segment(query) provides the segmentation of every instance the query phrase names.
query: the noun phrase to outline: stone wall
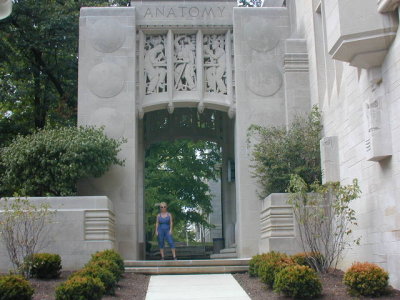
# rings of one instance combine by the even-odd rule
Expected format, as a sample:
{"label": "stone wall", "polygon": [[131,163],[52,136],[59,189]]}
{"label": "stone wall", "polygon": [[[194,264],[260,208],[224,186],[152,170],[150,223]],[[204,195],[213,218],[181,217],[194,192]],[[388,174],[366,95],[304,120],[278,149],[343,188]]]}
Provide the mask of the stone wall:
{"label": "stone wall", "polygon": [[[63,270],[76,270],[80,268],[89,260],[92,253],[106,249],[114,249],[115,245],[115,219],[112,202],[106,196],[96,196],[94,197],[32,197],[27,199],[34,204],[48,203],[52,210],[56,210],[52,223],[46,226],[45,230],[46,236],[43,244],[41,248],[36,250],[39,252],[46,252],[59,254],[62,259]],[[12,267],[4,243],[0,243],[0,272],[8,272]]]}
{"label": "stone wall", "polygon": [[[290,9],[296,12],[293,35],[306,38],[310,64],[310,83],[312,103],[318,104],[323,112],[325,142],[334,142],[330,149],[324,149],[324,154],[332,156],[330,161],[324,160],[328,175],[339,179],[345,185],[358,178],[362,192],[362,197],[354,202],[353,207],[357,211],[358,226],[354,228],[354,236],[361,236],[361,245],[348,250],[341,267],[346,268],[354,261],[368,261],[378,264],[390,272],[390,282],[394,287],[400,288],[400,200],[399,196],[400,176],[400,141],[397,137],[400,133],[400,120],[398,116],[400,109],[400,37],[396,32],[398,16],[396,1],[363,0],[361,4],[356,1],[346,1],[355,7],[351,9],[344,9],[345,1],[320,1],[298,0],[289,2]],[[332,47],[334,38],[343,40],[350,47],[340,55],[339,47]],[[385,14],[378,13],[378,2],[386,7]],[[378,44],[374,39],[382,39]]]}

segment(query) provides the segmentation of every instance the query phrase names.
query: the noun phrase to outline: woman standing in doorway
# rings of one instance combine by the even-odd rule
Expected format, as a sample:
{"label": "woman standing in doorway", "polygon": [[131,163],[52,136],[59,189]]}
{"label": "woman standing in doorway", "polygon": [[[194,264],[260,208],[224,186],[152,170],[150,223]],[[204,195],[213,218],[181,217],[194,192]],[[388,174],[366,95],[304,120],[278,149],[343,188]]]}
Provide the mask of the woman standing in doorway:
{"label": "woman standing in doorway", "polygon": [[161,212],[157,215],[156,222],[156,227],[155,229],[158,240],[159,247],[160,249],[161,259],[164,260],[164,244],[165,238],[171,248],[174,260],[177,260],[174,242],[172,237],[173,223],[173,219],[171,215],[167,210],[167,205],[165,202],[161,202],[160,205]]}

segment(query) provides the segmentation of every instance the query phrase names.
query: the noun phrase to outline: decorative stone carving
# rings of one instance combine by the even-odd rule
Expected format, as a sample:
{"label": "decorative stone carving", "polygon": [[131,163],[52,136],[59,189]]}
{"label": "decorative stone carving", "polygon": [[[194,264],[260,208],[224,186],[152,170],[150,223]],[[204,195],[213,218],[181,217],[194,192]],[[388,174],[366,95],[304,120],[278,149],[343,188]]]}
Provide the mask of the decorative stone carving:
{"label": "decorative stone carving", "polygon": [[325,137],[321,139],[320,143],[321,157],[322,179],[323,183],[340,181],[340,172],[339,159],[338,136],[332,136],[330,137]]}
{"label": "decorative stone carving", "polygon": [[174,85],[176,90],[181,91],[192,91],[196,90],[196,34],[190,35],[177,35],[174,40],[174,45],[175,49],[174,54]]}
{"label": "decorative stone carving", "polygon": [[94,48],[99,51],[105,53],[112,53],[121,48],[126,38],[125,28],[116,20],[111,18],[105,18],[97,21],[90,27],[89,32],[89,38]]}
{"label": "decorative stone carving", "polygon": [[85,240],[96,240],[94,241],[106,240],[115,241],[115,217],[113,212],[109,210],[85,210],[84,215],[84,228]]}
{"label": "decorative stone carving", "polygon": [[204,62],[205,78],[205,86],[207,92],[227,94],[226,75],[226,63],[225,40],[225,35],[205,35],[203,38]]}
{"label": "decorative stone carving", "polygon": [[385,106],[383,102],[385,97],[375,97],[365,103],[364,107],[365,125],[365,141],[367,160],[374,161],[379,161],[384,159],[392,155],[392,147],[390,130],[389,115]]}
{"label": "decorative stone carving", "polygon": [[144,68],[145,72],[146,94],[161,93],[167,91],[167,85],[166,78],[167,70],[166,51],[165,47],[166,35],[160,35],[158,36],[147,36],[145,43]]}
{"label": "decorative stone carving", "polygon": [[252,18],[249,22],[244,25],[244,37],[247,41],[250,47],[255,50],[263,52],[267,52],[275,48],[279,42],[280,38],[279,28],[273,23],[263,18]]}
{"label": "decorative stone carving", "polygon": [[104,62],[97,65],[92,68],[88,75],[88,85],[90,90],[96,95],[101,98],[110,98],[115,96],[119,94],[122,90],[124,86],[125,78],[124,72],[122,68],[118,65],[113,63]]}
{"label": "decorative stone carving", "polygon": [[282,84],[282,75],[280,71],[275,64],[271,63],[259,62],[254,62],[249,64],[246,71],[246,86],[254,93],[260,96],[268,97],[274,95],[280,88]]}

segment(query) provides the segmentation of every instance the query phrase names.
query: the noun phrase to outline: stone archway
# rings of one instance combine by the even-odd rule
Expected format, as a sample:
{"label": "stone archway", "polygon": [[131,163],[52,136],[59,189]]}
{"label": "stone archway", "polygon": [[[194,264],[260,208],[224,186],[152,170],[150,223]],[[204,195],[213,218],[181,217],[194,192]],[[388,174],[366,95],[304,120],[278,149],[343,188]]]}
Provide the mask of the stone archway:
{"label": "stone archway", "polygon": [[261,202],[257,194],[257,184],[251,174],[251,160],[247,142],[247,128],[253,124],[267,126],[287,125],[296,113],[306,112],[310,110],[306,45],[303,40],[289,38],[290,30],[289,13],[286,7],[250,9],[234,8],[236,1],[132,1],[131,7],[95,8],[81,9],[80,27],[78,110],[78,124],[83,125],[104,125],[107,135],[116,138],[126,137],[127,143],[122,146],[120,156],[125,159],[125,167],[113,167],[105,176],[80,183],[79,191],[80,195],[106,195],[112,200],[116,217],[116,246],[126,259],[138,259],[143,257],[144,241],[142,232],[143,192],[140,188],[143,184],[142,126],[145,113],[155,110],[168,110],[170,114],[179,107],[195,107],[200,113],[207,109],[215,109],[225,112],[231,120],[233,136],[230,146],[234,154],[236,184],[234,190],[236,201],[233,207],[236,217],[236,225],[231,230],[235,240],[239,257],[248,257],[258,252],[260,236],[268,238],[268,231],[262,233],[260,229]]}
{"label": "stone archway", "polygon": [[[226,248],[230,248],[235,244],[236,204],[235,193],[234,164],[234,120],[229,118],[226,112],[207,109],[199,113],[197,109],[193,108],[176,108],[173,113],[169,113],[166,109],[153,111],[146,113],[143,119],[140,123],[140,129],[143,134],[141,138],[140,153],[141,159],[139,159],[140,163],[145,161],[144,153],[144,149],[148,149],[152,144],[164,141],[173,141],[177,139],[204,140],[210,141],[216,143],[221,149],[221,170],[220,179],[218,182],[221,195],[220,200],[222,218],[221,223],[221,232],[219,237],[224,239]],[[138,192],[144,197],[137,200],[145,207],[144,190],[144,185],[137,187],[142,191]],[[145,231],[145,226],[143,223],[143,231]],[[145,241],[146,236],[142,237]]]}

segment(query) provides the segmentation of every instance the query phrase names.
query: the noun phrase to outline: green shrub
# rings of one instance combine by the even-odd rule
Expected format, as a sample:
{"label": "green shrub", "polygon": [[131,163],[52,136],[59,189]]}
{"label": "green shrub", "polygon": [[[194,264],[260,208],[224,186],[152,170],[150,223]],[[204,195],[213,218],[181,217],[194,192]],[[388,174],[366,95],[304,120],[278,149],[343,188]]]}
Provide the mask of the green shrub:
{"label": "green shrub", "polygon": [[259,267],[262,261],[265,254],[259,254],[254,256],[253,256],[249,262],[249,275],[252,277],[257,277],[258,275],[258,273]]}
{"label": "green shrub", "polygon": [[114,261],[103,259],[97,259],[95,260],[91,260],[84,266],[87,267],[95,266],[104,268],[110,271],[115,277],[118,282],[121,278],[123,273],[120,268]]}
{"label": "green shrub", "polygon": [[297,253],[291,256],[292,259],[296,264],[300,265],[307,266],[314,269],[315,270],[319,270],[324,258],[322,254],[321,253],[311,252],[300,252],[302,253]]}
{"label": "green shrub", "polygon": [[124,262],[120,254],[114,250],[113,249],[109,249],[107,250],[99,251],[92,255],[91,261],[102,260],[110,260],[116,263],[118,266],[121,272],[123,273],[125,269],[124,268]]}
{"label": "green shrub", "polygon": [[0,276],[0,300],[28,300],[32,299],[32,297],[34,290],[29,282],[21,276],[13,275],[9,275],[5,276]]}
{"label": "green shrub", "polygon": [[375,264],[365,262],[365,263],[356,262],[347,270],[345,274],[343,279],[343,283],[349,288],[349,292],[354,295],[373,296],[379,296],[387,292],[389,276],[387,272],[382,269],[382,268]]}
{"label": "green shrub", "polygon": [[88,276],[75,276],[60,284],[56,289],[56,300],[100,300],[104,294],[105,290],[104,286],[100,279]]}
{"label": "green shrub", "polygon": [[105,289],[105,294],[112,295],[116,294],[115,293],[115,287],[117,283],[117,281],[115,277],[110,270],[106,269],[106,268],[94,265],[92,265],[84,268],[74,273],[70,276],[70,278],[77,277],[75,276],[84,277],[88,276],[90,277],[99,278],[103,284]]}
{"label": "green shrub", "polygon": [[100,177],[114,164],[122,165],[124,163],[116,157],[123,141],[117,141],[106,136],[102,130],[91,127],[66,127],[54,129],[45,129],[28,136],[18,136],[12,143],[0,150],[0,168],[4,169],[0,181],[1,193],[5,196],[10,196],[16,193],[29,196],[69,196],[76,193],[76,182],[81,179],[92,177]]}
{"label": "green shrub", "polygon": [[252,158],[254,174],[261,186],[260,197],[263,198],[267,196],[271,193],[282,193],[286,192],[290,181],[290,175],[295,174],[299,175],[309,184],[321,180],[320,147],[320,142],[322,129],[321,116],[318,109],[315,105],[312,111],[308,116],[295,118],[288,128],[284,126],[280,127],[264,127],[256,125],[251,125],[248,131],[249,143],[253,140],[257,141],[250,145],[252,149]]}
{"label": "green shrub", "polygon": [[321,294],[322,290],[322,286],[320,281],[315,271],[308,266],[292,265],[283,269],[276,274],[274,286],[274,290],[287,296],[295,298],[311,299],[317,297]]}
{"label": "green shrub", "polygon": [[266,253],[262,259],[259,265],[258,271],[258,275],[263,283],[267,283],[268,287],[272,288],[274,284],[276,274],[281,270],[287,266],[295,264],[291,258],[287,254],[271,251],[273,252]]}
{"label": "green shrub", "polygon": [[28,259],[29,263],[30,275],[37,278],[44,279],[51,279],[60,277],[60,272],[62,268],[61,262],[61,258],[58,254],[42,253],[38,253],[33,255],[30,259]]}

